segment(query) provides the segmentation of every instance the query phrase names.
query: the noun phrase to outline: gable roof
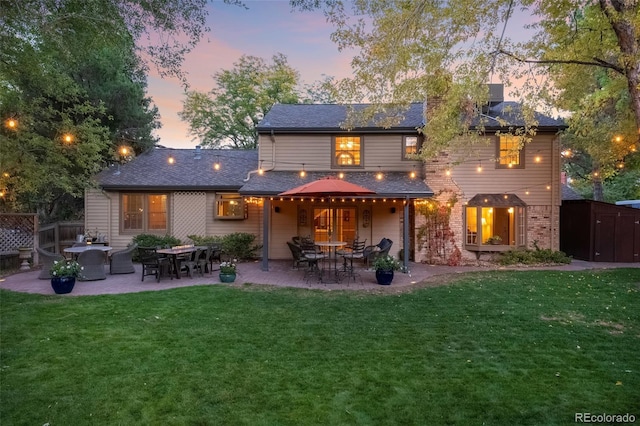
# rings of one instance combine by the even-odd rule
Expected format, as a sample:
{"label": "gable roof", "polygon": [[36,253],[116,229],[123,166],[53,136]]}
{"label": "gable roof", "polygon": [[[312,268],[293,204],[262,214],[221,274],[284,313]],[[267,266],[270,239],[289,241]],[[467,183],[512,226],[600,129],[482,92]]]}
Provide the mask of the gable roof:
{"label": "gable roof", "polygon": [[[302,132],[344,131],[342,125],[346,119],[348,108],[352,107],[357,111],[363,110],[369,104],[356,104],[349,106],[337,104],[275,104],[264,117],[257,127],[259,133],[267,133],[271,131],[286,132]],[[403,119],[398,125],[384,131],[403,130],[410,130],[415,131],[416,127],[420,126],[423,120],[422,103],[412,103],[403,115]],[[383,129],[373,122],[364,127],[359,127],[357,131],[376,130]]]}
{"label": "gable roof", "polygon": [[[346,105],[332,104],[275,104],[257,126],[258,133],[264,134],[273,132],[282,133],[311,133],[345,131],[342,125],[346,120],[348,108]],[[492,131],[503,129],[510,126],[521,127],[525,124],[522,115],[522,109],[519,103],[510,101],[493,104],[481,114],[486,129]],[[401,132],[414,131],[425,124],[425,117],[423,111],[423,103],[413,103],[402,113],[403,119],[399,124],[388,129],[384,129],[374,123],[370,123],[366,126],[354,129],[355,131],[362,132],[382,131],[387,132]],[[552,118],[536,112],[535,117],[538,123],[538,131],[557,131],[565,126],[563,120]],[[356,104],[351,106],[357,111],[369,106],[369,104]],[[480,125],[480,119],[475,119],[474,125]]]}
{"label": "gable roof", "polygon": [[[250,171],[256,169],[258,162],[258,150],[204,149],[197,150],[191,149],[177,149],[155,148],[138,156],[131,161],[120,166],[112,166],[96,175],[97,184],[104,189],[111,190],[221,190],[236,191],[244,184],[244,180]],[[218,161],[221,166],[219,170],[215,170],[213,166]],[[171,155],[175,160],[174,164],[169,164],[168,159]]]}

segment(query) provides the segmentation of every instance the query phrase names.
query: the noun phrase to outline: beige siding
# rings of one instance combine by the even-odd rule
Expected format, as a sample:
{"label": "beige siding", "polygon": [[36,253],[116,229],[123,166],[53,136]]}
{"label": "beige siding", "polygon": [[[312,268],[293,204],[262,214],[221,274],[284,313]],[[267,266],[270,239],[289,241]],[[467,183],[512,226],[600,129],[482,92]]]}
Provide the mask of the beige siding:
{"label": "beige siding", "polygon": [[[450,179],[454,184],[458,186],[464,195],[464,202],[479,193],[514,193],[529,205],[550,205],[553,199],[557,199],[557,191],[553,189],[558,184],[559,172],[557,160],[554,156],[554,135],[541,135],[525,146],[525,169],[496,169],[494,161],[488,160],[496,157],[495,142],[485,146],[478,146],[475,150],[474,157],[467,157],[462,164],[453,167]],[[477,172],[478,164],[482,164],[483,172]],[[535,156],[540,156],[541,162],[535,162]],[[440,162],[441,167],[446,168],[447,164]]]}
{"label": "beige siding", "polygon": [[[214,218],[215,192],[190,191],[169,194],[169,234],[188,242],[187,235],[224,235],[235,232],[246,232],[256,235],[256,244],[262,244],[262,216],[261,205],[253,204],[248,204],[248,219],[242,220],[220,220]],[[104,192],[97,190],[87,190],[85,200],[85,226],[91,230],[97,229],[102,233],[108,235],[110,245],[116,249],[125,248],[132,240],[135,234],[121,234],[119,221],[120,215],[120,194],[116,192]]]}
{"label": "beige siding", "polygon": [[[332,161],[332,135],[276,135],[274,143],[269,136],[260,135],[259,153],[263,168],[268,170],[275,165],[275,170],[291,170],[296,171],[301,170],[303,162],[306,171],[322,171],[331,169]],[[379,166],[385,171],[407,171],[412,170],[414,166],[419,167],[420,161],[408,161],[402,159],[402,135],[363,135],[363,167],[356,170],[377,171]]]}

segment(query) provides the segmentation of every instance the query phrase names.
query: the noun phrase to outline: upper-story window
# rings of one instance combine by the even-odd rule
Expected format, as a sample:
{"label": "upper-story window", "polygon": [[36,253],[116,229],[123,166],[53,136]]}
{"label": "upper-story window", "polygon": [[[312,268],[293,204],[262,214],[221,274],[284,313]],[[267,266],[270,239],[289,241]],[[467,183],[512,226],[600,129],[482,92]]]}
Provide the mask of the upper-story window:
{"label": "upper-story window", "polygon": [[362,147],[361,138],[358,136],[335,136],[334,150],[335,154],[334,159],[334,164],[338,166],[362,166]]}
{"label": "upper-story window", "polygon": [[403,141],[403,159],[414,159],[413,156],[417,155],[419,151],[419,141],[418,136],[404,136]]}
{"label": "upper-story window", "polygon": [[524,168],[524,148],[521,144],[521,139],[519,136],[507,135],[498,135],[498,141],[497,152],[498,160],[496,163],[496,168]]}
{"label": "upper-story window", "polygon": [[125,233],[131,232],[142,233],[166,233],[168,229],[167,198],[166,194],[123,193],[121,199],[121,218],[120,222],[121,230]]}

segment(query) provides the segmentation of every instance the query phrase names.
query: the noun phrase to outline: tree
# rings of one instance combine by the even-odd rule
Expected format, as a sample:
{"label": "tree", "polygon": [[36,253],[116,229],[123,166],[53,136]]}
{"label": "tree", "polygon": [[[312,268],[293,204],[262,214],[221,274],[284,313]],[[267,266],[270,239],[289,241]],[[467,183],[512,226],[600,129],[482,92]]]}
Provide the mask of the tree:
{"label": "tree", "polygon": [[[340,49],[353,48],[359,51],[352,61],[354,77],[340,81],[338,85],[341,101],[350,102],[368,99],[375,105],[358,119],[365,121],[380,112],[400,109],[415,100],[439,100],[424,130],[430,137],[421,155],[429,156],[447,147],[462,134],[469,132],[473,114],[478,112],[476,106],[487,102],[487,91],[483,84],[496,77],[509,86],[517,77],[525,80],[515,93],[525,107],[522,112],[528,127],[535,128],[536,123],[531,112],[534,107],[539,108],[542,100],[553,99],[551,89],[539,79],[549,77],[551,67],[558,64],[570,64],[591,69],[607,68],[623,77],[636,131],[640,128],[640,101],[638,93],[640,59],[639,44],[639,6],[637,0],[596,0],[545,2],[530,0],[490,0],[482,2],[467,0],[443,2],[394,0],[375,0],[353,3],[353,11],[347,11],[342,1],[332,0],[291,0],[292,7],[304,10],[323,9],[327,17],[337,27],[332,37]],[[518,43],[504,36],[503,31],[516,7],[536,16],[536,22],[530,26],[538,33],[533,39]],[[571,17],[587,6],[598,10],[594,18],[597,28],[569,25]],[[575,49],[574,39],[585,41],[585,49]]]}
{"label": "tree", "polygon": [[[117,145],[124,142],[139,153],[156,143],[150,132],[157,126],[157,112],[145,95],[146,77],[131,38],[124,25],[117,26],[117,19],[104,18],[116,33],[104,34],[92,20],[79,19],[84,16],[101,17],[99,10],[108,15],[110,2],[28,2],[21,3],[3,2],[2,12],[3,30],[0,35],[3,48],[0,52],[0,116],[4,119],[0,135],[0,189],[3,195],[0,208],[5,211],[37,211],[42,222],[77,217],[82,209],[82,198],[94,175],[113,159]],[[37,11],[43,13],[30,20],[26,16]]]}
{"label": "tree", "polygon": [[[609,67],[587,67],[582,64],[560,62],[549,65],[549,77],[556,89],[555,104],[559,107],[572,113],[567,121],[569,125],[562,138],[564,148],[570,149],[573,154],[566,158],[566,169],[574,179],[585,179],[593,185],[592,192],[594,200],[605,200],[603,181],[610,182],[624,175],[625,163],[637,151],[635,123],[631,99],[626,88],[627,82],[623,74]],[[577,31],[569,41],[565,40],[571,28],[589,28],[594,32],[603,26],[602,11],[598,6],[588,6],[574,14],[564,25],[558,24],[546,40],[556,46],[570,47],[573,51],[586,51],[591,50],[592,37],[585,31]],[[602,57],[614,57],[616,44],[613,32],[601,32],[601,41],[596,48]],[[604,54],[608,50],[610,55]]]}
{"label": "tree", "polygon": [[263,59],[252,56],[243,56],[235,63],[233,69],[216,72],[213,77],[217,86],[207,93],[192,91],[188,92],[180,116],[182,120],[189,123],[191,133],[199,138],[202,146],[216,148],[229,145],[235,148],[244,149],[255,149],[257,145],[257,134],[256,127],[259,122],[275,103],[298,103],[298,95],[296,89],[299,79],[299,73],[289,66],[284,55],[278,54],[273,56],[271,64],[266,63]]}

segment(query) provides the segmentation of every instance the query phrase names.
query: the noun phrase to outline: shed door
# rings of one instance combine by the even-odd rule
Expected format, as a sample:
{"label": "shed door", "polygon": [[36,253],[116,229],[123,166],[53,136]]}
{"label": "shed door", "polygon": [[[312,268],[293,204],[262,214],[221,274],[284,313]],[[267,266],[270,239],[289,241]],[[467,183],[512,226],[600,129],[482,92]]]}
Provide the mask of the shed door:
{"label": "shed door", "polygon": [[615,245],[615,262],[633,262],[637,260],[634,256],[634,237],[636,225],[635,224],[635,217],[630,215],[621,215],[618,219],[616,226]]}
{"label": "shed door", "polygon": [[601,214],[596,216],[595,235],[594,247],[595,251],[594,256],[594,261],[603,262],[613,262],[615,258],[615,252],[614,248],[615,244],[615,231],[616,215],[608,214]]}

